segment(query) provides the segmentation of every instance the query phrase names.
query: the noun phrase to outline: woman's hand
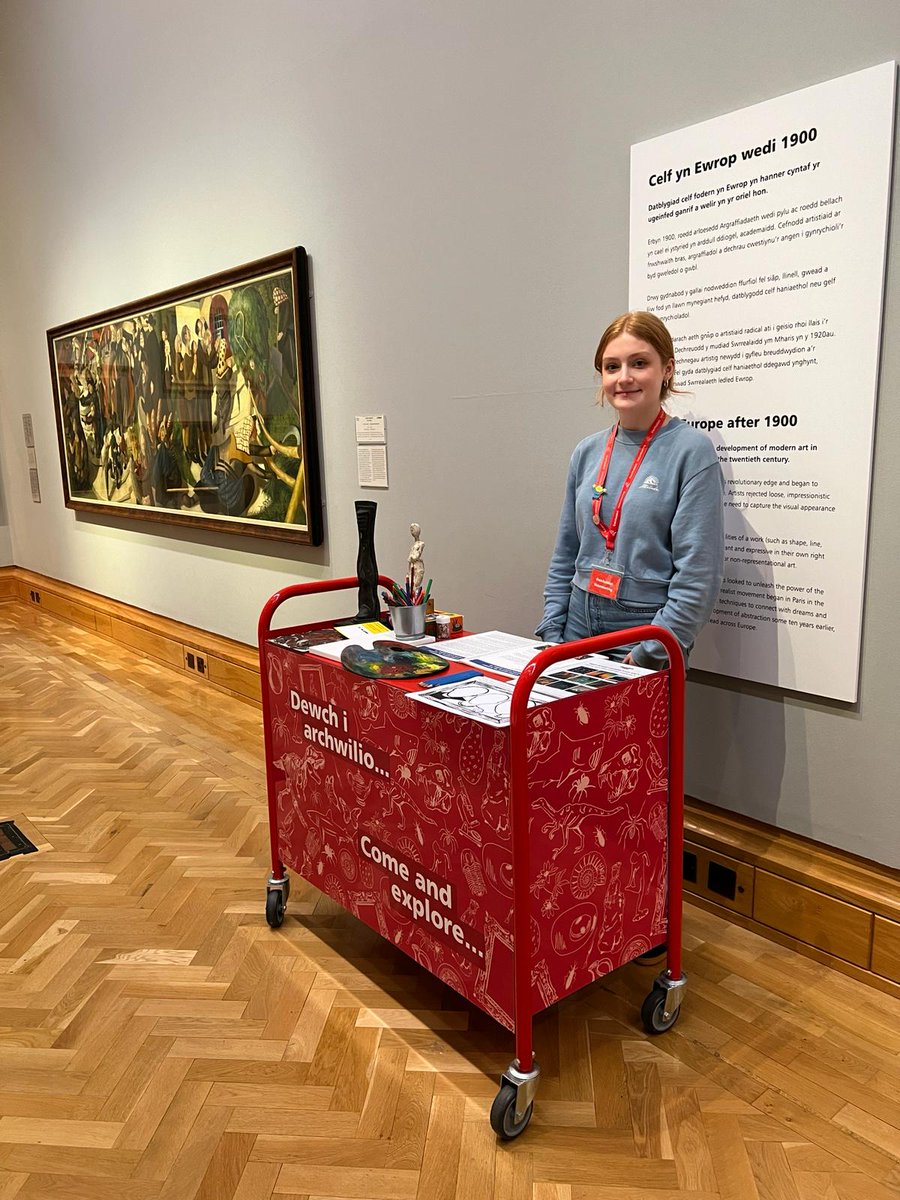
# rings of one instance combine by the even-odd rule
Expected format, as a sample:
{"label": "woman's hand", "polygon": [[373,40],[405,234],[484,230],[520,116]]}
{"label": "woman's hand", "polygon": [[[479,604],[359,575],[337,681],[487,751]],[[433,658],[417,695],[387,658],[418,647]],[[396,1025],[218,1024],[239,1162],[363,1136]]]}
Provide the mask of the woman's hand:
{"label": "woman's hand", "polygon": [[630,665],[634,665],[634,661],[631,652],[628,652],[622,661],[625,664]]}

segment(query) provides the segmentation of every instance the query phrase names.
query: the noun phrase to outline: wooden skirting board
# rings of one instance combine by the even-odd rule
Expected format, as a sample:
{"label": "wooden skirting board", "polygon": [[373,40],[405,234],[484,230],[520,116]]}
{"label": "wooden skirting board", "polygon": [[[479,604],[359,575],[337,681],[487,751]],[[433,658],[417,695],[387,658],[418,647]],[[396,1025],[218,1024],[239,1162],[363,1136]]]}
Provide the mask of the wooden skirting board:
{"label": "wooden skirting board", "polygon": [[[900,873],[689,797],[685,813],[685,891],[696,904],[900,998]],[[87,628],[196,679],[199,686],[216,688],[259,706],[260,684],[256,648],[226,639],[21,568],[0,567],[0,602],[19,602]]]}
{"label": "wooden skirting board", "polygon": [[195,628],[21,568],[0,568],[0,600],[16,600],[96,632],[170,667],[188,673],[202,685],[210,685],[259,705],[261,698],[257,652],[255,648]]}

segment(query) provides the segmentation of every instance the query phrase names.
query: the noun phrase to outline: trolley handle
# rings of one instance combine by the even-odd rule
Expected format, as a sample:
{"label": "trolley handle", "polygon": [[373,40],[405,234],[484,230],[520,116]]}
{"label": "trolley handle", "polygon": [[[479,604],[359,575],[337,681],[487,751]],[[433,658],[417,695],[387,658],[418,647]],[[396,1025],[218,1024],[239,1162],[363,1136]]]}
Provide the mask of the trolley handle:
{"label": "trolley handle", "polygon": [[659,640],[665,647],[669,662],[670,694],[669,751],[669,890],[669,970],[680,976],[681,929],[680,868],[683,851],[683,764],[685,672],[683,650],[674,635],[663,626],[645,625],[551,646],[537,654],[522,671],[513,691],[510,712],[510,811],[514,900],[513,923],[514,934],[516,1054],[520,1071],[531,1072],[533,1061],[531,1013],[532,964],[531,945],[531,871],[529,837],[527,737],[528,700],[537,678],[549,667],[566,660],[644,640]]}
{"label": "trolley handle", "polygon": [[[332,579],[289,585],[276,592],[268,599],[261,612],[258,623],[258,643],[261,648],[271,631],[271,621],[278,608],[289,599],[358,587],[359,583],[358,577],[346,577],[338,579]],[[378,575],[378,583],[390,591],[394,585],[394,580],[387,576]]]}
{"label": "trolley handle", "polygon": [[679,642],[666,627],[652,625],[642,625],[633,628],[606,633],[579,640],[552,645],[538,653],[522,671],[514,691],[511,712],[516,712],[517,696],[524,681],[527,685],[522,691],[519,708],[523,714],[532,688],[537,678],[549,667],[568,659],[581,657],[588,653],[599,653],[638,641],[651,640],[660,641],[666,649],[670,669],[680,664],[684,673],[684,655]]}

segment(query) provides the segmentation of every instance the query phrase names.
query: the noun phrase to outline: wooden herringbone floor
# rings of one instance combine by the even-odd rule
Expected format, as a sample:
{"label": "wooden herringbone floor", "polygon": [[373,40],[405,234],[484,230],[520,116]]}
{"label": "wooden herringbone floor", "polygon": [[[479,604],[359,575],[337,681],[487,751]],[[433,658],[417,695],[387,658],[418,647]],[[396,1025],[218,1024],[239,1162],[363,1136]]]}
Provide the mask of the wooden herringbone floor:
{"label": "wooden herringbone floor", "polygon": [[627,967],[544,1014],[535,1033],[543,1080],[531,1129],[519,1142],[499,1146],[487,1125],[488,1107],[512,1051],[511,1037],[315,891],[296,880],[284,928],[273,933],[263,919],[267,835],[258,711],[117,650],[105,640],[16,606],[0,607],[0,819],[18,818],[43,849],[0,864],[0,1200],[257,1200],[326,1197],[336,1200],[676,1200],[889,1200],[900,1192],[900,1003],[693,908],[686,910],[686,967],[691,979],[682,1019],[671,1033],[651,1040],[639,1028],[636,1011],[653,975],[647,968]]}

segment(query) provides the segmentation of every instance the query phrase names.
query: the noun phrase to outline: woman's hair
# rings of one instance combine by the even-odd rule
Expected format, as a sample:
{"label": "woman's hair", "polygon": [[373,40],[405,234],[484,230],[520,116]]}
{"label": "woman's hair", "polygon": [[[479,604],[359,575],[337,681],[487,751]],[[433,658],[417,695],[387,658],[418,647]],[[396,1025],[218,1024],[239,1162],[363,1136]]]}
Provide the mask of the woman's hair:
{"label": "woman's hair", "polygon": [[[619,315],[605,330],[600,340],[594,359],[595,369],[602,374],[602,363],[605,350],[610,342],[621,335],[628,334],[649,344],[658,354],[663,365],[675,358],[672,339],[666,327],[658,317],[648,311],[636,310]],[[680,391],[674,385],[674,368],[668,381],[664,381],[661,393],[661,400],[665,400],[670,393]]]}

